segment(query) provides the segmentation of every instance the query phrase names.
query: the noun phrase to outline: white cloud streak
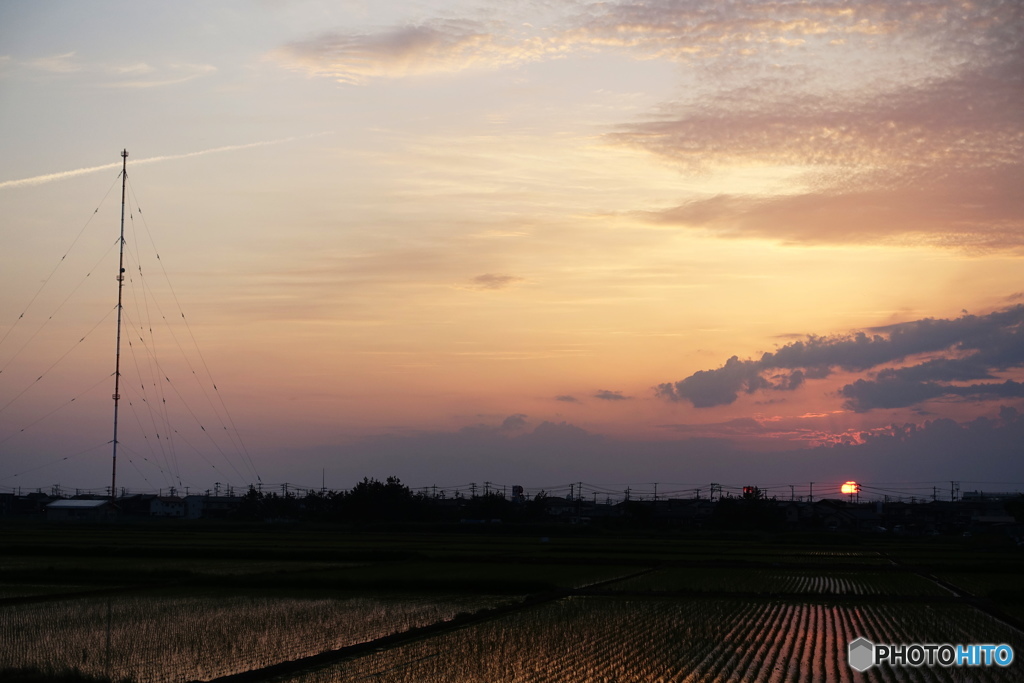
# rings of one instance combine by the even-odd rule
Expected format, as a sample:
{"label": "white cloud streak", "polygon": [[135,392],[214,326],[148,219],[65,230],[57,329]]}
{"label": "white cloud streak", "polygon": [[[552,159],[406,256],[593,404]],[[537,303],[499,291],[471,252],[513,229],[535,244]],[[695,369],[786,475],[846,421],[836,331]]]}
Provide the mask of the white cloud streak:
{"label": "white cloud streak", "polygon": [[[219,147],[176,155],[167,155],[133,160],[133,164],[144,164],[183,159],[217,153],[281,144],[307,138],[331,134],[329,131],[305,136],[294,136],[282,139]],[[58,172],[25,178],[0,182],[0,190],[9,188],[38,185],[96,172],[122,167],[121,161],[102,165]]]}
{"label": "white cloud streak", "polygon": [[67,53],[38,58],[27,62],[29,66],[39,70],[51,73],[62,74],[73,73],[82,70],[81,64],[77,62],[76,52],[69,52]]}

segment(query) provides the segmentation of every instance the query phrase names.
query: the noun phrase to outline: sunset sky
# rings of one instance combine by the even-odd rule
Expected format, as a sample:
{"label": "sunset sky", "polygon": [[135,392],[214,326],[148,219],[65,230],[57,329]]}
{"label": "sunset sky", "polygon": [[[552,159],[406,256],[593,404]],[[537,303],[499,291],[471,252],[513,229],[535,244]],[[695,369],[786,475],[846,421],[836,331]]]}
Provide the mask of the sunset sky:
{"label": "sunset sky", "polygon": [[[1024,490],[1024,5],[1015,1],[890,0],[871,2],[291,1],[63,2],[0,3],[0,488],[109,486],[121,149],[129,150],[128,271],[126,314],[139,332],[122,352],[123,392],[118,484],[139,490],[220,483],[348,488],[362,478],[395,475],[412,486],[496,483],[555,488],[578,480],[615,491],[656,482],[683,491],[716,482],[773,487],[815,481],[815,493],[850,479],[881,483],[963,481],[967,489]],[[182,427],[161,425],[147,406],[182,403]],[[146,377],[181,371],[173,392],[146,394]],[[231,444],[185,432],[199,424]]]}

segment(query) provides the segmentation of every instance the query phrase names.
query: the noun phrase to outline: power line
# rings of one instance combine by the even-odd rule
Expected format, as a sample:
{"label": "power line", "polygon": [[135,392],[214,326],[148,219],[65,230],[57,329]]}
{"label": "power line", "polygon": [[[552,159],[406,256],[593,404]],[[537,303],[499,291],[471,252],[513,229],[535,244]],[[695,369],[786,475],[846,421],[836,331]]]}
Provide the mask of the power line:
{"label": "power line", "polygon": [[[224,425],[224,430],[232,442],[232,446],[237,448],[244,461],[258,481],[261,481],[259,473],[228,408],[221,395],[193,331],[183,310],[174,287],[162,261],[145,217],[140,208],[137,208],[138,213],[172,298],[182,321],[192,341],[193,348],[197,354],[222,411],[231,429]],[[203,383],[199,381],[199,377],[169,324],[168,328],[173,338],[203,394],[219,420],[221,418]],[[132,196],[138,203],[134,188],[130,185]],[[159,304],[154,300],[162,319],[166,320],[159,308]],[[133,212],[132,225],[134,232],[134,214]],[[141,265],[139,269],[140,277],[142,273]]]}
{"label": "power line", "polygon": [[[0,347],[18,325],[61,266],[97,214],[111,192],[116,185],[116,181],[120,178],[120,174],[118,174],[97,206],[84,224],[49,274],[43,281],[22,312],[0,340]],[[1,374],[13,359],[12,356],[0,371]]]}

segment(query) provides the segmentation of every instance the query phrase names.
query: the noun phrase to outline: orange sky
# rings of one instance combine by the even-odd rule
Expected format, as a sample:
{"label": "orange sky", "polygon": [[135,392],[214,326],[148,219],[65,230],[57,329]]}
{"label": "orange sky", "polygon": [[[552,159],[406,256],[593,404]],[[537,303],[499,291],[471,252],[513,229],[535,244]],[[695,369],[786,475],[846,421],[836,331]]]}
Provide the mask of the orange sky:
{"label": "orange sky", "polygon": [[[170,376],[177,419],[152,413],[159,380],[126,411],[124,485],[141,489],[262,481],[347,487],[362,477],[396,475],[415,485],[497,480],[513,483],[775,480],[877,478],[1024,481],[1018,442],[1023,357],[1016,307],[1022,302],[1022,9],[1013,3],[616,3],[338,3],[181,3],[179,9],[129,2],[19,4],[0,8],[0,268],[0,489],[57,484],[97,488],[109,483],[110,398],[121,148],[130,150],[127,240],[135,291],[125,309],[140,331],[125,375]],[[918,345],[851,366],[841,343],[862,330],[883,340],[913,331]],[[817,365],[756,366],[762,358],[814,337],[835,354]],[[722,369],[732,357],[752,364],[733,400]],[[880,440],[895,425],[920,424],[920,431]],[[947,427],[954,430],[939,453],[928,439]],[[796,370],[807,377],[791,390],[775,388]],[[219,444],[196,430],[200,423],[227,440]],[[936,338],[926,319],[948,322]]]}

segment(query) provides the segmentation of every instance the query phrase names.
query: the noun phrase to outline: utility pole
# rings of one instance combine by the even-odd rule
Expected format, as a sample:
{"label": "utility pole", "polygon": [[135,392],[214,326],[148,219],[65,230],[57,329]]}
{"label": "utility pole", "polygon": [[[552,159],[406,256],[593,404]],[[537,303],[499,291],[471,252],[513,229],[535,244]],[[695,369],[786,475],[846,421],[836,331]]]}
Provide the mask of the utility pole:
{"label": "utility pole", "polygon": [[809,502],[813,502],[813,485],[813,481],[809,483]]}
{"label": "utility pole", "polygon": [[795,499],[795,492],[794,485],[788,485],[791,489],[791,501],[792,503]]}

